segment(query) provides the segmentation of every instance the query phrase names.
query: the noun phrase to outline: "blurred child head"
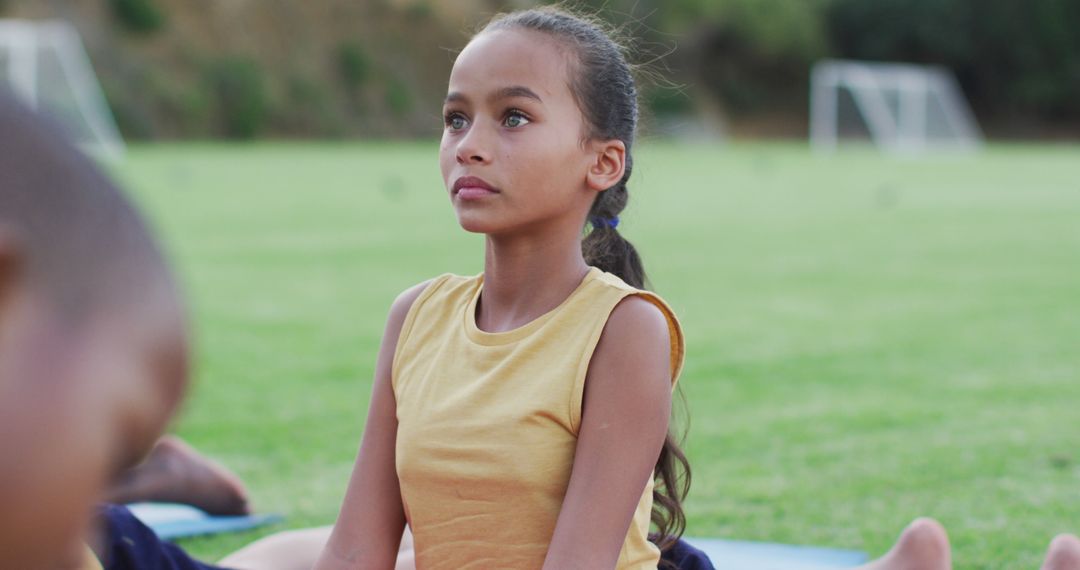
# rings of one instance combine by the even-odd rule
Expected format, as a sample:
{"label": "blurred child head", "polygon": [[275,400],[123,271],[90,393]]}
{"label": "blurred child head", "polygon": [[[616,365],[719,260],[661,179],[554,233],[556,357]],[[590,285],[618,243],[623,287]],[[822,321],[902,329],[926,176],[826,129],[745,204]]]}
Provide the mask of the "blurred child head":
{"label": "blurred child head", "polygon": [[92,508],[111,477],[136,463],[160,435],[180,400],[186,380],[187,352],[184,316],[173,278],[147,229],[127,200],[86,157],[64,140],[58,132],[6,97],[0,97],[0,507],[0,566],[7,568],[47,567],[85,532]]}

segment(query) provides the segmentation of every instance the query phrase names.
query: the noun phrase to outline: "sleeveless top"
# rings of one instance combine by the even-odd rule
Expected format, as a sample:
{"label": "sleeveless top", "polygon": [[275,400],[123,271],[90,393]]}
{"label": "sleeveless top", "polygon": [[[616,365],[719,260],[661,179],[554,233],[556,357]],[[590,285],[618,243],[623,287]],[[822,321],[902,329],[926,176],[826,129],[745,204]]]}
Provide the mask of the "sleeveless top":
{"label": "sleeveless top", "polygon": [[[672,310],[656,295],[633,288],[615,276],[592,267],[578,287],[558,307],[527,324],[507,332],[491,333],[480,330],[474,320],[483,277],[439,276],[420,294],[405,317],[391,368],[397,415],[396,466],[407,521],[413,533],[418,570],[442,569],[538,568],[542,567],[569,482],[582,413],[582,394],[589,362],[612,309],[625,297],[636,294],[655,304],[666,315],[671,339],[670,355],[673,387],[683,364],[684,346],[681,329]],[[654,482],[648,478],[618,559],[617,569],[656,569],[661,553],[648,539]]]}

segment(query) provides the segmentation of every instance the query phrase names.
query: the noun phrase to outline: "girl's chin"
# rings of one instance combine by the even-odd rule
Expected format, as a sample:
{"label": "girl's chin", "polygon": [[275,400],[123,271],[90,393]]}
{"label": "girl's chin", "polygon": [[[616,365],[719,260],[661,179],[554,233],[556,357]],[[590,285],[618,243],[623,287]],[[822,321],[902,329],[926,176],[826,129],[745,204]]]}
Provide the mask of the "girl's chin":
{"label": "girl's chin", "polygon": [[461,228],[470,233],[487,235],[495,233],[494,229],[488,226],[480,224],[469,224],[461,223]]}
{"label": "girl's chin", "polygon": [[495,233],[502,227],[494,223],[489,219],[484,219],[480,216],[458,213],[458,221],[461,228],[470,233],[487,234]]}

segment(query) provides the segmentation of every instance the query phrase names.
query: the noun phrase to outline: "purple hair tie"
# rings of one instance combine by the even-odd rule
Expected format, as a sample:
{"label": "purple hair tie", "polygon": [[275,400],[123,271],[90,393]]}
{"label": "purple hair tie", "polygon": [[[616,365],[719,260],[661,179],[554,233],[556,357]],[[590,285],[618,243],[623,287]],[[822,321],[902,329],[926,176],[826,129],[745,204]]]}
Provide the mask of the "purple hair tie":
{"label": "purple hair tie", "polygon": [[590,223],[594,228],[607,227],[613,229],[617,228],[619,221],[618,215],[610,218],[599,217],[595,217],[591,218]]}

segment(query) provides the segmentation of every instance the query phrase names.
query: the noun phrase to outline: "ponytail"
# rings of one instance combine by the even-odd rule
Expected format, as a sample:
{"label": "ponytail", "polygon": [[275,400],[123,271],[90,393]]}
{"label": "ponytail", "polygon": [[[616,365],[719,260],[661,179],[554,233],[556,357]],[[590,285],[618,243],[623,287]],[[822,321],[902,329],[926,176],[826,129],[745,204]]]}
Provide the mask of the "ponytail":
{"label": "ponytail", "polygon": [[[646,289],[647,279],[640,257],[633,245],[617,231],[619,215],[627,205],[629,197],[626,185],[632,169],[632,162],[628,153],[626,171],[617,185],[599,194],[589,211],[589,222],[591,229],[582,240],[582,250],[586,263],[617,276],[629,285],[639,289]],[[678,444],[678,440],[669,429],[654,469],[653,509],[651,515],[651,521],[658,531],[649,537],[662,551],[668,550],[685,531],[686,519],[682,504],[688,493],[691,481],[691,472],[688,460]]]}
{"label": "ponytail", "polygon": [[646,277],[640,257],[632,244],[621,236],[617,229],[619,213],[624,209],[628,201],[626,181],[629,177],[629,163],[627,172],[617,185],[601,193],[594,202],[589,213],[589,222],[592,228],[582,241],[582,253],[587,264],[618,276],[626,283],[636,288],[642,289],[646,288]]}

